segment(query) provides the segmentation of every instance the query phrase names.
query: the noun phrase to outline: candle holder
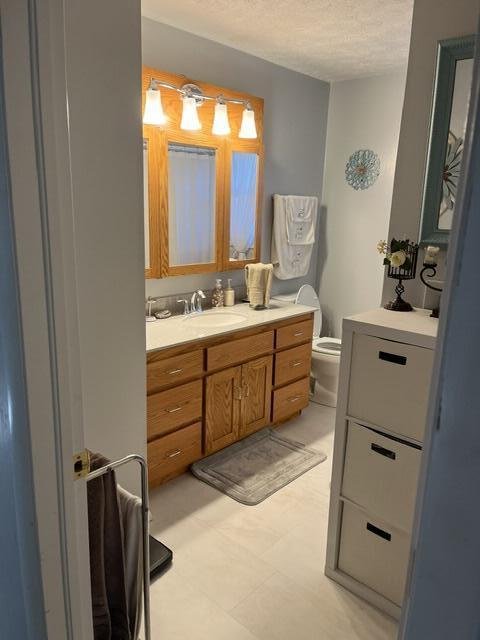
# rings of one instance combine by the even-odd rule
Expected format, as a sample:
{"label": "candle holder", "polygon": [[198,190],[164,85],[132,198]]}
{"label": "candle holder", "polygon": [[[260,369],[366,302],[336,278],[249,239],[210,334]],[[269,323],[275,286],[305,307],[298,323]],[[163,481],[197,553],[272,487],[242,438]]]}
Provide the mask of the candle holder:
{"label": "candle holder", "polygon": [[[439,292],[443,292],[443,288],[433,286],[425,280],[425,276],[431,278],[435,278],[437,271],[437,264],[433,262],[424,262],[423,267],[420,272],[420,279],[423,284],[428,288],[434,291]],[[439,307],[435,307],[429,317],[438,318],[439,316]]]}
{"label": "candle holder", "polygon": [[386,304],[384,308],[389,310],[403,312],[408,312],[413,310],[413,306],[402,298],[405,289],[402,281],[414,279],[416,275],[418,248],[418,244],[412,243],[408,240],[399,240],[392,239],[390,246],[390,252],[384,260],[384,264],[388,265],[388,270],[387,274],[389,278],[399,280],[395,288],[396,298]]}

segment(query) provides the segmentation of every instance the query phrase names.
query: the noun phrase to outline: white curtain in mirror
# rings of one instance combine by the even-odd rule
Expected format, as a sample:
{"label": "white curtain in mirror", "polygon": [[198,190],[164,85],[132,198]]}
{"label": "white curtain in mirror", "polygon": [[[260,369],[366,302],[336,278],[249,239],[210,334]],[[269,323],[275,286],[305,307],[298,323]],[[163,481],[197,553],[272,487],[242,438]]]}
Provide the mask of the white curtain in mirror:
{"label": "white curtain in mirror", "polygon": [[256,153],[233,152],[232,157],[231,182],[230,223],[230,246],[229,250],[230,260],[243,260],[253,258],[254,253],[256,211],[257,191],[258,157]]}
{"label": "white curtain in mirror", "polygon": [[168,149],[169,232],[169,262],[171,266],[211,263],[215,261],[215,182],[216,164],[215,149],[170,143]]}
{"label": "white curtain in mirror", "polygon": [[144,187],[144,241],[145,263],[145,269],[150,269],[150,250],[149,227],[149,197],[148,193],[149,189],[148,180],[148,169],[149,165],[148,160],[148,139],[143,139],[143,165]]}

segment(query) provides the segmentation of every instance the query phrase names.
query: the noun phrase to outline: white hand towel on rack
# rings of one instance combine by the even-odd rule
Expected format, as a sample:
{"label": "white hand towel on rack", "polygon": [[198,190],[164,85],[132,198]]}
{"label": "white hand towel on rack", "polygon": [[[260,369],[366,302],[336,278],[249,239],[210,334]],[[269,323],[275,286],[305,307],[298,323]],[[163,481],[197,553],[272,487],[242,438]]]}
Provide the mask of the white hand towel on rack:
{"label": "white hand towel on rack", "polygon": [[125,579],[127,594],[127,601],[130,629],[133,640],[138,640],[141,624],[142,602],[142,553],[141,549],[142,539],[142,502],[140,498],[128,492],[119,485],[117,487],[118,499],[123,527],[124,539]]}
{"label": "white hand towel on rack", "polygon": [[286,227],[287,243],[294,245],[310,245],[315,243],[315,231],[317,212],[318,198],[314,196],[283,196],[285,204],[286,220]]}
{"label": "white hand towel on rack", "polygon": [[[289,243],[287,235],[287,198],[298,198],[304,200],[304,196],[286,196],[274,194],[274,213],[272,229],[272,246],[271,250],[272,262],[274,266],[274,275],[281,280],[301,277],[307,274],[309,268],[315,236],[315,228],[317,213],[317,207],[318,199],[312,196],[312,207],[307,215],[312,219],[312,228],[307,237],[304,234],[303,243],[293,244]],[[313,236],[313,242],[309,244],[304,242],[306,238],[310,243],[311,235]]]}

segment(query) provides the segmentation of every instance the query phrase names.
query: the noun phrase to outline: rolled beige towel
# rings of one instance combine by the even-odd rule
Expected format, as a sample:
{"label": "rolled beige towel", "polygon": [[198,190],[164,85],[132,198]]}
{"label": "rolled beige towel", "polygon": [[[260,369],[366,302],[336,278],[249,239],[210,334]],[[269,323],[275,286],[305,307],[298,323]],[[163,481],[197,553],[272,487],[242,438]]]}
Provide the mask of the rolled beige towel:
{"label": "rolled beige towel", "polygon": [[268,306],[269,305],[271,290],[273,275],[273,264],[256,263],[254,264],[249,264],[245,266],[245,280],[247,288],[247,293],[250,304],[253,308]]}

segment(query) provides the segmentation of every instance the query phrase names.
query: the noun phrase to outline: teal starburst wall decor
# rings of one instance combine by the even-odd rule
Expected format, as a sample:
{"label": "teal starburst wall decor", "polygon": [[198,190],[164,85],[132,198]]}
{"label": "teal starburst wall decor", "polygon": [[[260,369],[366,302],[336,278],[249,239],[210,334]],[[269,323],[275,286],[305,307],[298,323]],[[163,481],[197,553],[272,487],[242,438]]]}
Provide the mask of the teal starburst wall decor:
{"label": "teal starburst wall decor", "polygon": [[345,172],[347,182],[356,190],[365,190],[372,186],[380,174],[380,161],[378,155],[370,149],[362,149],[354,152],[350,157],[346,165]]}

